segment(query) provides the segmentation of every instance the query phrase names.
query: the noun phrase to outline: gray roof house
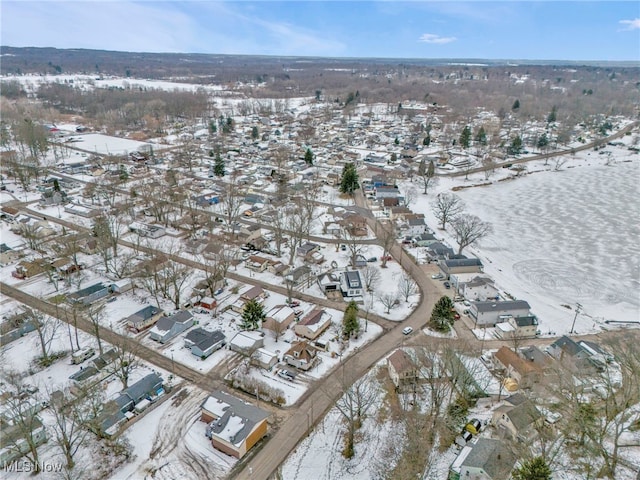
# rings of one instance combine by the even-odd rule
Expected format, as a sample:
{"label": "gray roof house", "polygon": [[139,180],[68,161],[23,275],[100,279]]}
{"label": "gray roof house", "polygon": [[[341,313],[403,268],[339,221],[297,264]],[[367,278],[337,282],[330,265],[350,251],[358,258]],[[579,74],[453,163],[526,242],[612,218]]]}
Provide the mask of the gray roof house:
{"label": "gray roof house", "polygon": [[126,323],[129,328],[137,332],[141,331],[152,325],[162,316],[163,312],[157,307],[149,305],[126,318]]}
{"label": "gray roof house", "polygon": [[192,354],[203,359],[208,357],[214,352],[224,346],[226,342],[226,338],[222,331],[218,330],[211,332],[201,328],[197,328],[189,332],[185,337],[185,347],[190,348]]}
{"label": "gray roof house", "polygon": [[454,259],[449,259],[441,260],[438,264],[441,270],[447,277],[452,274],[461,273],[475,273],[473,272],[481,273],[483,267],[482,262],[477,258],[458,258]]}
{"label": "gray roof house", "polygon": [[165,343],[194,325],[194,319],[192,314],[187,311],[181,310],[170,316],[161,317],[151,329],[149,336],[151,339],[161,343]]}
{"label": "gray roof house", "polygon": [[297,248],[296,252],[297,256],[301,257],[305,257],[316,251],[320,250],[320,246],[317,244],[309,242],[307,242]]}
{"label": "gray roof house", "polygon": [[456,459],[450,467],[449,480],[469,479],[480,480],[506,480],[510,478],[511,471],[515,465],[517,458],[511,450],[500,440],[485,438],[478,438],[474,444],[463,447]]}
{"label": "gray roof house", "polygon": [[163,393],[163,379],[155,373],[151,373],[141,379],[121,392],[119,397],[116,398],[115,402],[120,407],[120,411],[124,412],[133,410],[136,404],[148,397],[156,396]]}
{"label": "gray roof house", "polygon": [[493,326],[501,321],[506,320],[509,316],[514,317],[525,317],[530,315],[530,306],[527,301],[519,300],[512,301],[498,301],[472,302],[469,311],[470,315],[475,321],[476,325],[485,326]]}
{"label": "gray roof house", "polygon": [[363,293],[363,287],[359,271],[354,270],[352,271],[345,271],[340,273],[340,287],[344,297],[352,297],[361,296]]}
{"label": "gray roof house", "polygon": [[106,297],[110,293],[109,286],[105,285],[102,283],[97,283],[77,291],[67,296],[67,300],[72,303],[80,303],[88,305],[102,298]]}

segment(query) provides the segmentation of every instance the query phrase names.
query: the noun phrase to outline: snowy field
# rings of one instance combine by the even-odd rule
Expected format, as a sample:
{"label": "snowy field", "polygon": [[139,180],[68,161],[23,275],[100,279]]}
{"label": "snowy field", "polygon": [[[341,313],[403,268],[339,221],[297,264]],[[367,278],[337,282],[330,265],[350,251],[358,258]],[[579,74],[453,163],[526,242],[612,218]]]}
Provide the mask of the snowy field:
{"label": "snowy field", "polygon": [[76,148],[90,152],[94,152],[99,154],[116,155],[122,155],[142,149],[148,149],[151,145],[149,143],[99,134],[92,133],[76,136],[73,145]]}
{"label": "snowy field", "polygon": [[[542,161],[527,163],[529,174],[517,178],[507,169],[498,169],[488,181],[482,174],[470,175],[468,181],[463,178],[439,178],[440,183],[426,196],[421,194],[411,209],[425,214],[437,237],[456,247],[449,226],[447,232],[439,230],[430,203],[439,192],[451,191],[456,186],[469,186],[492,183],[488,186],[458,189],[454,192],[463,200],[467,211],[492,224],[493,233],[462,253],[481,258],[486,273],[494,279],[498,288],[516,298],[528,301],[539,320],[542,334],[561,334],[570,332],[577,302],[584,306],[575,326],[576,333],[586,333],[614,327],[603,323],[608,320],[636,321],[640,319],[640,246],[637,241],[640,231],[637,221],[631,220],[639,217],[638,187],[640,179],[637,156],[630,156],[626,148],[611,148],[615,161],[606,166],[606,158],[593,152],[581,152],[567,161],[560,171],[555,171],[552,160],[546,167]],[[405,189],[416,184],[405,183]]]}

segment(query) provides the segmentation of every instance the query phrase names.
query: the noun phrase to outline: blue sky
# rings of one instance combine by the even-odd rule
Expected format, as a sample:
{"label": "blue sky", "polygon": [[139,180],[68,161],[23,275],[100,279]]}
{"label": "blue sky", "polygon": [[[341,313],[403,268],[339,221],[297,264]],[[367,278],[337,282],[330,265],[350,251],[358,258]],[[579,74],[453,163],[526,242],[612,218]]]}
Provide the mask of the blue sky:
{"label": "blue sky", "polygon": [[1,24],[0,44],[12,46],[51,46],[61,48],[85,48],[128,51],[346,57],[538,59],[586,60],[640,60],[640,1],[585,1],[530,1],[464,2],[452,0],[444,2],[348,1],[178,1],[23,1],[2,0],[0,4]]}

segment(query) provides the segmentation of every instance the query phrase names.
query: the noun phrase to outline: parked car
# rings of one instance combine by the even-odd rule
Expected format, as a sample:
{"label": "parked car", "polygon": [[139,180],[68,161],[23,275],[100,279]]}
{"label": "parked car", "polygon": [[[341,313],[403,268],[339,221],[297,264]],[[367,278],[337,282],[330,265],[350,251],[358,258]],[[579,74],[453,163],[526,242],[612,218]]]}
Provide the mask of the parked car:
{"label": "parked car", "polygon": [[436,274],[432,274],[431,277],[433,279],[442,279],[445,277],[440,273]]}
{"label": "parked car", "polygon": [[389,255],[385,256],[380,257],[380,260],[383,261],[388,261],[392,260],[392,257]]}
{"label": "parked car", "polygon": [[277,374],[279,376],[284,379],[291,381],[295,381],[295,373],[292,372],[286,369],[280,369]]}
{"label": "parked car", "polygon": [[367,259],[367,263],[368,262],[372,263],[377,262],[377,258],[375,257],[371,257]]}
{"label": "parked car", "polygon": [[347,246],[343,244],[341,245],[340,246],[340,250],[345,251],[346,251],[347,247]]}
{"label": "parked car", "polygon": [[451,287],[450,282],[446,281],[445,280],[444,285],[446,289],[450,289]]}
{"label": "parked car", "polygon": [[402,332],[404,335],[408,335],[412,333],[413,332],[413,328],[409,326],[406,326],[402,331]]}

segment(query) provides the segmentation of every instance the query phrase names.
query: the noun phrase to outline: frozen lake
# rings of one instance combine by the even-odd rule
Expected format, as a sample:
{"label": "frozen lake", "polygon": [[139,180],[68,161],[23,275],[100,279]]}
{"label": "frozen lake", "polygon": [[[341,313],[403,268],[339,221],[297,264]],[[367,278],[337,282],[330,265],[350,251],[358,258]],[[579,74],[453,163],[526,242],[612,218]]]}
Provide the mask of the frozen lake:
{"label": "frozen lake", "polygon": [[596,322],[603,320],[640,320],[640,205],[639,198],[640,170],[638,162],[625,162],[607,166],[587,166],[555,172],[536,173],[517,180],[457,192],[464,201],[468,211],[493,224],[494,232],[471,251],[482,258],[486,272],[493,276],[499,285],[516,297],[527,300],[540,318],[542,330],[568,331],[574,313],[561,304],[574,306],[578,301],[584,308],[576,327],[577,332],[592,330]]}

